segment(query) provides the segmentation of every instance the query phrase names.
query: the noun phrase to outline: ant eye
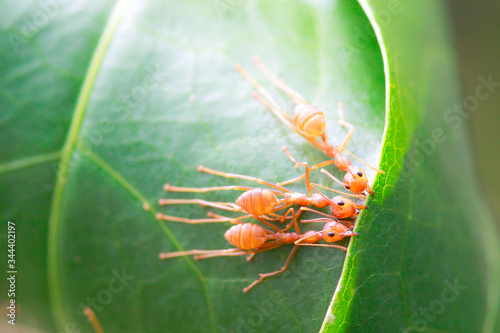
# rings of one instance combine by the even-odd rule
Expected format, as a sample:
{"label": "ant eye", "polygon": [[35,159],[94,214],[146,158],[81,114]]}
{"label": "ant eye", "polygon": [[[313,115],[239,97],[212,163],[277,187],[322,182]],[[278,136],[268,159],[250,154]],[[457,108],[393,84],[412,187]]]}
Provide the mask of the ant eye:
{"label": "ant eye", "polygon": [[339,201],[338,200],[337,205],[341,206],[345,205],[344,201]]}
{"label": "ant eye", "polygon": [[363,175],[362,171],[357,171],[357,175],[360,177],[364,176]]}
{"label": "ant eye", "polygon": [[335,236],[335,232],[329,232],[328,235],[330,237],[334,237]]}
{"label": "ant eye", "polygon": [[345,188],[349,190],[350,190],[350,187],[346,185]]}

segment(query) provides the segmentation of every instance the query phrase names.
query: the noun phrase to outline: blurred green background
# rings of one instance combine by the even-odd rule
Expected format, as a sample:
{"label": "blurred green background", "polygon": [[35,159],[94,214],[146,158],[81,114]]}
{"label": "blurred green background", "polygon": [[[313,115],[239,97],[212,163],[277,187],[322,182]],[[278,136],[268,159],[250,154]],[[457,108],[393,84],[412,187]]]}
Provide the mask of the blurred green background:
{"label": "blurred green background", "polygon": [[[499,37],[500,31],[500,2],[491,0],[472,1],[468,0],[447,0],[449,8],[451,25],[458,57],[458,64],[464,98],[470,95],[474,95],[479,76],[487,77],[491,74],[495,82],[500,82],[500,41]],[[497,222],[500,226],[500,179],[497,175],[500,168],[500,88],[487,99],[481,102],[477,110],[472,113],[468,121],[478,168],[479,177],[487,197],[494,209]]]}

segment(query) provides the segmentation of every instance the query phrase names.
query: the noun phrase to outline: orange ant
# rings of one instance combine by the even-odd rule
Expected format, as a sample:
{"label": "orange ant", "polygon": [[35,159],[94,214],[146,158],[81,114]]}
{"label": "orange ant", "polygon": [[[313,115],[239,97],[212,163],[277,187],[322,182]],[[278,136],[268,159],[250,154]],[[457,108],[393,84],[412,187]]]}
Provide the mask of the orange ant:
{"label": "orange ant", "polygon": [[[312,167],[311,170],[328,165],[333,164],[342,171],[347,171],[344,177],[344,182],[334,179],[347,189],[356,194],[360,194],[366,190],[369,193],[374,196],[374,193],[368,183],[367,177],[362,169],[358,167],[351,167],[351,162],[346,158],[342,156],[342,152],[346,152],[354,158],[381,174],[385,172],[375,168],[358,158],[348,151],[345,148],[354,131],[354,126],[344,120],[343,103],[338,103],[338,110],[340,118],[337,122],[341,125],[350,129],[342,145],[338,145],[332,146],[328,140],[325,129],[326,120],[324,114],[316,107],[308,103],[306,99],[297,92],[286,85],[283,80],[279,80],[271,74],[258,57],[254,57],[253,60],[262,73],[266,76],[275,87],[280,89],[288,95],[296,105],[293,112],[293,119],[286,113],[257,80],[246,71],[239,64],[235,65],[235,69],[258,90],[252,95],[264,105],[287,126],[300,135],[315,147],[322,151],[328,156],[334,159],[326,161]],[[287,153],[287,154],[297,167],[298,163]],[[321,136],[322,141],[315,138]]]}
{"label": "orange ant", "polygon": [[[238,178],[252,181],[269,186],[274,189],[269,189],[255,188],[243,186],[227,186],[192,188],[188,187],[177,187],[167,184],[163,187],[167,191],[204,193],[204,192],[224,190],[246,190],[236,201],[236,203],[206,201],[201,199],[159,199],[159,205],[182,204],[197,204],[232,211],[241,211],[250,214],[242,216],[236,219],[242,219],[251,216],[258,217],[269,220],[278,220],[282,222],[286,220],[291,211],[291,207],[284,215],[280,215],[273,213],[279,210],[286,208],[294,204],[302,206],[312,205],[319,208],[330,206],[332,215],[340,219],[356,216],[356,209],[363,209],[367,206],[357,204],[346,198],[338,196],[330,199],[321,193],[314,187],[315,185],[332,191],[342,193],[338,191],[315,184],[309,182],[309,176],[307,167],[306,169],[306,181],[309,192],[311,186],[317,193],[307,196],[304,194],[294,192],[284,187],[259,178],[213,170],[200,165],[198,171],[212,174],[228,178]],[[217,222],[212,219],[191,219],[176,217],[159,213],[158,212],[157,219],[194,224],[200,223]],[[365,197],[359,195],[345,194],[354,197]],[[278,200],[276,195],[285,197]],[[267,216],[267,215],[275,216],[273,218]],[[294,181],[290,179],[287,183]]]}
{"label": "orange ant", "polygon": [[[332,244],[316,244],[322,239],[327,242],[331,243],[339,241],[345,237],[358,235],[352,229],[332,219],[326,223],[321,231],[308,231],[302,235],[298,226],[295,213],[292,210],[292,221],[284,229],[280,229],[270,224],[269,225],[275,232],[252,223],[242,223],[239,221],[235,221],[236,225],[231,227],[225,234],[225,237],[231,245],[235,246],[236,248],[217,250],[192,250],[158,254],[161,259],[165,259],[189,255],[193,255],[195,260],[221,256],[235,256],[248,255],[247,260],[250,261],[256,253],[273,249],[281,246],[285,244],[295,244],[285,263],[281,269],[270,273],[260,274],[259,278],[242,290],[246,293],[257,284],[263,281],[265,278],[276,275],[282,272],[286,269],[299,246],[310,246],[333,247],[347,251],[346,247]],[[285,233],[293,224],[296,232]],[[213,214],[215,217],[224,218],[223,216]]]}

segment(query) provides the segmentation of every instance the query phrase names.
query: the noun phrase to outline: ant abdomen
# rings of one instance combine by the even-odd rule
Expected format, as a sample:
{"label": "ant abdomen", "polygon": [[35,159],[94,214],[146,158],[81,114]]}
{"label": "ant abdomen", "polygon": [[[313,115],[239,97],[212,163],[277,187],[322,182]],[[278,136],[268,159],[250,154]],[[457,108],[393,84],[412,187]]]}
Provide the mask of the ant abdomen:
{"label": "ant abdomen", "polygon": [[306,104],[300,104],[295,107],[293,112],[294,118],[294,124],[298,127],[300,131],[311,137],[324,136],[325,131],[325,127],[326,121],[323,112],[314,106]]}
{"label": "ant abdomen", "polygon": [[257,248],[261,246],[265,243],[267,239],[265,229],[256,224],[250,223],[241,223],[243,224],[238,224],[232,227],[225,233],[225,237],[228,241],[232,245],[245,250],[249,250]]}
{"label": "ant abdomen", "polygon": [[261,216],[273,212],[278,202],[278,200],[273,192],[267,189],[255,188],[245,192],[236,200],[236,204],[240,207],[245,211],[249,213],[254,215]]}

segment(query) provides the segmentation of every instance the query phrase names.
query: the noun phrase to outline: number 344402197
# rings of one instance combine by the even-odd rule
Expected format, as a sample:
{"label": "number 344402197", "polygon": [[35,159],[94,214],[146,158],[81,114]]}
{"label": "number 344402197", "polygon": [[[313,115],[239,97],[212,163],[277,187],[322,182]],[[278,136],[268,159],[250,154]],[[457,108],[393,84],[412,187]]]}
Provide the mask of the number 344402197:
{"label": "number 344402197", "polygon": [[8,257],[11,259],[8,262],[9,268],[13,269],[15,264],[15,246],[16,240],[15,227],[15,223],[9,221],[8,224]]}

